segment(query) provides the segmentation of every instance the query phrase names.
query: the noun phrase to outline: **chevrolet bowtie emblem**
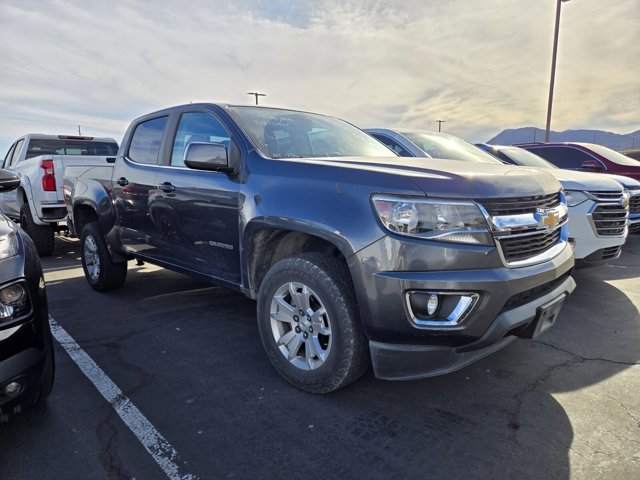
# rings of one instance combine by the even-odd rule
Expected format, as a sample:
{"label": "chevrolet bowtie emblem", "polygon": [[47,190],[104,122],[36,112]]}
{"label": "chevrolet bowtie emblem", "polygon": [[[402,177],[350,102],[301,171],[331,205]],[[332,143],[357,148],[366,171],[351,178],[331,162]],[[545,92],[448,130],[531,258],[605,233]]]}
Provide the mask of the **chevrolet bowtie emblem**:
{"label": "chevrolet bowtie emblem", "polygon": [[535,215],[536,218],[540,227],[547,227],[548,229],[552,229],[556,227],[560,221],[560,214],[554,210],[550,210],[538,209]]}

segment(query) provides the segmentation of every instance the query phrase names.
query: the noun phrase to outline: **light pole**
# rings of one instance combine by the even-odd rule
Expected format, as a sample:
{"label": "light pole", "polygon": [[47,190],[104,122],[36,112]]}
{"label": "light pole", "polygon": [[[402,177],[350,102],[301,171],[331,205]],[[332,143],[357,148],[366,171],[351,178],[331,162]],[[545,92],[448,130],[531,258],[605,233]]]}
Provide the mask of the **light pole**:
{"label": "light pole", "polygon": [[446,123],[446,121],[440,120],[436,120],[436,121],[438,124],[438,132],[441,132],[441,127],[442,123]]}
{"label": "light pole", "polygon": [[266,94],[257,92],[247,92],[248,95],[252,95],[255,96],[255,104],[258,105],[258,97],[261,96],[266,96]]}
{"label": "light pole", "polygon": [[557,0],[555,24],[551,71],[548,104],[545,137],[545,143],[549,142],[550,132],[551,117],[555,76],[557,53],[559,30],[561,7],[561,3],[569,1],[570,0]]}

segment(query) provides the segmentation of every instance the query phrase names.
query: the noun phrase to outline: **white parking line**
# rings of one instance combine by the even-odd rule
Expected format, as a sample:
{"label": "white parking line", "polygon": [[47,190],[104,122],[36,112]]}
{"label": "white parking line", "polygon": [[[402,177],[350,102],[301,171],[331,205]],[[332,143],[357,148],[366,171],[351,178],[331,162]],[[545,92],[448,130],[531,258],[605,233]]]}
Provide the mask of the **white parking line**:
{"label": "white parking line", "polygon": [[142,413],[122,392],[117,386],[106,374],[60,325],[50,315],[49,317],[52,333],[59,343],[84,374],[94,385],[104,398],[109,402],[125,424],[139,440],[155,461],[171,480],[197,480],[197,477],[191,474],[180,473],[177,463],[178,453]]}

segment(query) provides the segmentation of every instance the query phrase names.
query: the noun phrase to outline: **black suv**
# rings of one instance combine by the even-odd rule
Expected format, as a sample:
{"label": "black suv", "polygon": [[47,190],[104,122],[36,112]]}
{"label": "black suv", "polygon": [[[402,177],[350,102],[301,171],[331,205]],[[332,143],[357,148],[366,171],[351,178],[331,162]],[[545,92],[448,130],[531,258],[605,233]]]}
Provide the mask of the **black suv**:
{"label": "black suv", "polygon": [[[8,413],[19,411],[23,406],[34,404],[47,397],[52,390],[55,369],[53,344],[48,319],[48,310],[44,278],[38,254],[32,241],[17,225],[3,215],[0,215],[0,419]],[[19,177],[5,170],[0,170],[0,191],[6,191],[17,188],[20,184]]]}

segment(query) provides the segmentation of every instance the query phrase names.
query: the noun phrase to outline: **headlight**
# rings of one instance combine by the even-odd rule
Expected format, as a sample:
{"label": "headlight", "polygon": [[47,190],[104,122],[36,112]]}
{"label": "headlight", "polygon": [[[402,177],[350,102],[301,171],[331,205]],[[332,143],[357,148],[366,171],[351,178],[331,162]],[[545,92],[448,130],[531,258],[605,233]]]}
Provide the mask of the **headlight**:
{"label": "headlight", "polygon": [[584,202],[589,198],[586,194],[581,191],[566,190],[565,193],[566,200],[569,207],[573,207],[578,205]]}
{"label": "headlight", "polygon": [[4,235],[0,236],[0,260],[6,259],[11,257],[17,255],[18,251],[18,240],[15,231],[11,231]]}
{"label": "headlight", "polygon": [[493,238],[489,231],[488,225],[479,207],[474,202],[421,199],[407,199],[384,196],[373,196],[373,203],[376,211],[383,225],[393,233],[432,240],[480,245],[493,245]]}
{"label": "headlight", "polygon": [[31,308],[29,300],[29,296],[27,292],[26,285],[23,281],[21,281],[4,287],[0,288],[0,323],[15,320],[29,313]]}

